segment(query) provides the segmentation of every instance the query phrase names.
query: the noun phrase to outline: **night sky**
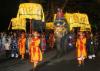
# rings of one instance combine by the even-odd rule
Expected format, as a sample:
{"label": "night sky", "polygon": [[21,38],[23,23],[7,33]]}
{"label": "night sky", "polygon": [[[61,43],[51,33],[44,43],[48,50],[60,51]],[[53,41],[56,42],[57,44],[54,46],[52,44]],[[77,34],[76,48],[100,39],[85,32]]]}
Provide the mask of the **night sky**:
{"label": "night sky", "polygon": [[[99,10],[100,4],[100,0],[40,0],[42,5],[43,5],[45,14],[47,11],[51,11],[52,10],[50,6],[49,8],[50,3],[53,3],[54,1],[54,6],[55,8],[54,13],[56,9],[56,8],[60,6],[61,7],[62,7],[65,5],[62,5],[66,2],[65,6],[64,9],[65,13],[66,11],[69,12],[74,12],[72,13],[77,12],[87,13],[89,17],[89,20],[92,25],[96,25],[95,24],[100,27],[100,23],[99,25],[100,21],[100,13],[99,15],[100,9]],[[20,4],[19,0],[0,0],[0,31],[6,31],[10,22],[10,21],[12,17],[16,17],[17,12],[19,4]],[[27,0],[21,0],[21,2],[27,2]]]}
{"label": "night sky", "polygon": [[0,31],[6,31],[9,24],[11,18],[16,16],[17,8],[17,4],[15,0],[0,0]]}

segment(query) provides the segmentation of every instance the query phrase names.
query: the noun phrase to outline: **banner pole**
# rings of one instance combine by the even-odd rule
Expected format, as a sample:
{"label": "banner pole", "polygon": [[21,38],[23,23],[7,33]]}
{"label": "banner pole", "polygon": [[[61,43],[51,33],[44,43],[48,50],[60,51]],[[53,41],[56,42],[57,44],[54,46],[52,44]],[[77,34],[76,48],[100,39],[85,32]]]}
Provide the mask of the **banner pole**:
{"label": "banner pole", "polygon": [[30,18],[30,34],[32,34],[32,20]]}
{"label": "banner pole", "polygon": [[9,30],[11,25],[11,21],[10,21],[8,29]]}

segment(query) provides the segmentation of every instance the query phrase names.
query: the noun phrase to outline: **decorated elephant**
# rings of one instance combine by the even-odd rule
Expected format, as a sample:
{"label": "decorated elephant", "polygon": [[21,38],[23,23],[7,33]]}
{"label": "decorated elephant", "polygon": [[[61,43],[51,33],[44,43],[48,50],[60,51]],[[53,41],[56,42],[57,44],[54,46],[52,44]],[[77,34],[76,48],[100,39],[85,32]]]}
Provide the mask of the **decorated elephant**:
{"label": "decorated elephant", "polygon": [[64,51],[62,50],[66,50],[64,48],[64,44],[68,33],[69,31],[69,27],[66,21],[67,20],[56,20],[54,23],[54,32],[56,45],[57,51],[57,57],[63,56],[62,55]]}

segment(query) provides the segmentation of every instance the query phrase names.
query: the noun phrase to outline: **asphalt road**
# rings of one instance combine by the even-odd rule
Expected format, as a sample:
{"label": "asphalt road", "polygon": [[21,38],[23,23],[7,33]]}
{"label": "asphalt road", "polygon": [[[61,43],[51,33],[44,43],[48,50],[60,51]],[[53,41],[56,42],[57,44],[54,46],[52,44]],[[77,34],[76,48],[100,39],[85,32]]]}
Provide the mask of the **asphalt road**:
{"label": "asphalt road", "polygon": [[[39,64],[37,68],[37,71],[100,71],[100,54],[98,54],[98,56],[94,59],[92,60],[86,59],[84,65],[83,65],[79,67],[77,63],[77,61],[75,55],[75,51],[69,52],[69,53],[58,58],[56,58],[54,57],[56,53],[55,51],[50,51],[52,52],[48,52],[46,56],[47,56],[47,58],[41,62]],[[4,61],[0,63],[0,71],[30,71],[32,68],[32,66],[30,62],[29,63],[29,59],[24,59],[26,60],[22,61],[19,59],[10,59],[8,60],[2,60]]]}

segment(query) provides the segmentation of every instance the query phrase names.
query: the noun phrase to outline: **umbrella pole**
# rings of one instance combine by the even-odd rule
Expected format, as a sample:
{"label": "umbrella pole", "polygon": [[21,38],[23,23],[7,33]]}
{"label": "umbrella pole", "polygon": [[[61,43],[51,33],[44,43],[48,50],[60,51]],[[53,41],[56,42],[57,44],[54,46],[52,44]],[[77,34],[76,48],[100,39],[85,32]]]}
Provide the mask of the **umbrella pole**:
{"label": "umbrella pole", "polygon": [[9,31],[11,24],[11,20],[8,28]]}
{"label": "umbrella pole", "polygon": [[32,20],[30,18],[30,34],[32,34]]}

